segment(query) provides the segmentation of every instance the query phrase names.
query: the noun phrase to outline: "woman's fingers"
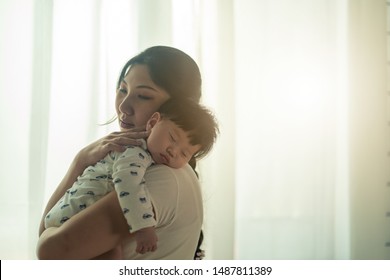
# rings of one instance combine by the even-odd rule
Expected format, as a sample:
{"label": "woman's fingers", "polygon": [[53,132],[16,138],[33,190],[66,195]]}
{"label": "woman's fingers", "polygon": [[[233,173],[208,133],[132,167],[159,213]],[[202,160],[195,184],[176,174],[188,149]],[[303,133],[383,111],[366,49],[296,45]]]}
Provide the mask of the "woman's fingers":
{"label": "woman's fingers", "polygon": [[[126,146],[124,145],[120,145],[113,143],[106,143],[104,147],[102,148],[107,151],[107,153],[112,151],[113,152],[118,152],[120,153],[125,151],[126,150]],[[137,145],[135,144],[129,144],[132,145]]]}
{"label": "woman's fingers", "polygon": [[118,144],[126,145],[128,144],[137,143],[133,141],[146,138],[151,133],[148,131],[142,130],[144,131],[128,131],[114,132],[108,135],[106,139],[108,141],[114,141]]}
{"label": "woman's fingers", "polygon": [[78,155],[79,163],[87,166],[95,163],[103,158],[111,152],[121,152],[125,151],[126,147],[131,145],[138,146],[143,143],[139,140],[147,137],[150,132],[143,130],[139,128],[135,128],[130,130],[125,131],[113,132],[105,136],[90,144],[81,150]]}
{"label": "woman's fingers", "polygon": [[103,144],[108,151],[112,151],[123,152],[126,147],[131,145],[134,146],[139,146],[143,143],[139,139],[144,139],[148,136],[148,132],[142,131],[144,132],[134,132],[123,134],[110,135],[110,137],[105,140]]}
{"label": "woman's fingers", "polygon": [[203,259],[205,256],[205,251],[203,250],[201,250],[197,252],[196,255],[195,260],[203,260]]}

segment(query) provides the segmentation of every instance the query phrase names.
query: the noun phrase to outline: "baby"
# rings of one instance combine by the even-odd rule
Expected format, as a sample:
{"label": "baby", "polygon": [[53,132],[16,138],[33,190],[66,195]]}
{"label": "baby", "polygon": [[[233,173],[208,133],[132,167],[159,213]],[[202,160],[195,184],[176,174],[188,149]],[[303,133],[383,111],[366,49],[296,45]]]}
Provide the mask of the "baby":
{"label": "baby", "polygon": [[187,164],[192,159],[198,159],[206,155],[211,149],[216,139],[218,132],[218,126],[214,117],[206,108],[194,102],[182,100],[168,100],[149,118],[146,128],[150,133],[147,139],[142,141],[142,146],[130,146],[122,153],[112,152],[93,166],[89,166],[53,208],[49,212],[45,219],[45,228],[52,227],[59,227],[71,217],[92,204],[113,190],[117,192],[118,200],[128,224],[130,232],[135,234],[137,245],[136,252],[141,253],[157,250],[157,237],[155,230],[156,223],[154,216],[152,204],[147,191],[144,175],[147,168],[153,164],[163,164],[173,168],[180,168]]}

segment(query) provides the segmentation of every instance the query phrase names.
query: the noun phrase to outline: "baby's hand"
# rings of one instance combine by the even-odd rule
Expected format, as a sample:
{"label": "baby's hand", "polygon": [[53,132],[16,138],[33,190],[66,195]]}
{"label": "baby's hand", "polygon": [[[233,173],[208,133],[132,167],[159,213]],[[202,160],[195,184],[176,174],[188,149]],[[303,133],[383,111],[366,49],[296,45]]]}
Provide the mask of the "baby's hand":
{"label": "baby's hand", "polygon": [[138,253],[143,254],[147,252],[152,252],[156,250],[157,248],[157,243],[158,239],[154,227],[147,227],[149,228],[144,228],[139,230],[134,233],[135,235],[136,240],[137,244],[136,251]]}

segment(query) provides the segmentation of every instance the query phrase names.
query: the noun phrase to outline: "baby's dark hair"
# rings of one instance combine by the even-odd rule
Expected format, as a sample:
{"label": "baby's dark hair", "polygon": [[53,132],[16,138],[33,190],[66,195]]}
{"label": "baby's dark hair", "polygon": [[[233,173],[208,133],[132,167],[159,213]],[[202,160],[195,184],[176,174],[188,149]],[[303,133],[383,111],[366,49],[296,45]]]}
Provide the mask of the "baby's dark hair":
{"label": "baby's dark hair", "polygon": [[188,133],[191,145],[200,145],[200,150],[192,158],[199,159],[207,155],[211,150],[219,132],[218,125],[216,119],[211,111],[202,105],[187,99],[169,99],[158,110],[162,117],[170,120]]}

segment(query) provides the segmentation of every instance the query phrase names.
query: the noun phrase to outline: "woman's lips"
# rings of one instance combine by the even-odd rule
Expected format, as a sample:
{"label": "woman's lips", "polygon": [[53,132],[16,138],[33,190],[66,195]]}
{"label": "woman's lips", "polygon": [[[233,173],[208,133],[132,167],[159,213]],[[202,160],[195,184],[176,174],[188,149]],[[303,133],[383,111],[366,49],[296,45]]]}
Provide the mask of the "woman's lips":
{"label": "woman's lips", "polygon": [[121,120],[119,120],[119,124],[121,128],[126,129],[130,129],[134,127],[134,125],[129,123],[127,123]]}

